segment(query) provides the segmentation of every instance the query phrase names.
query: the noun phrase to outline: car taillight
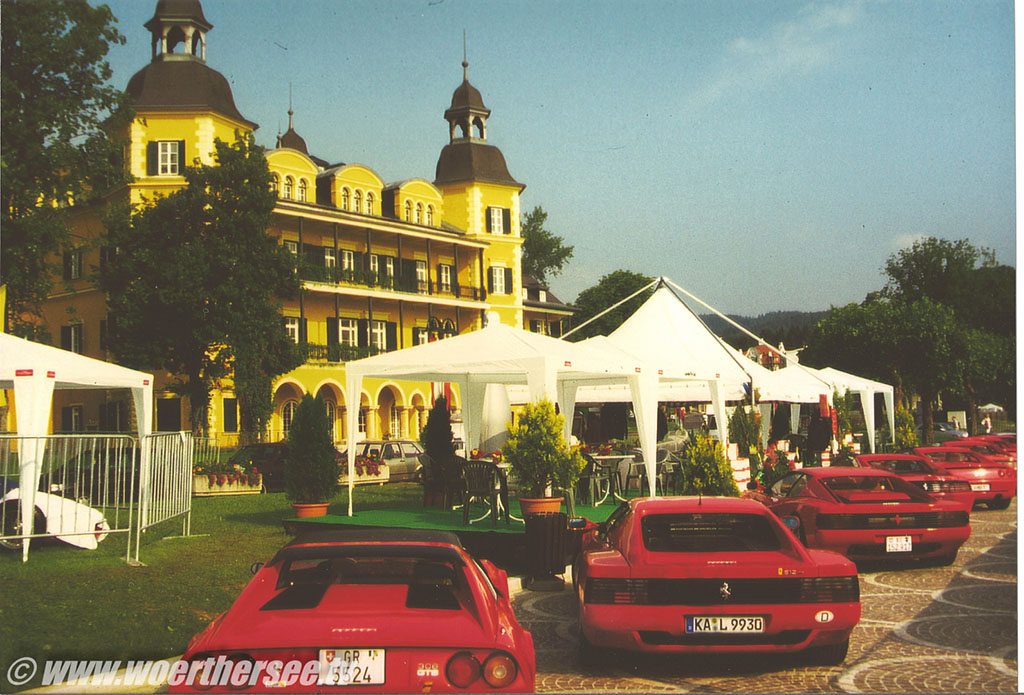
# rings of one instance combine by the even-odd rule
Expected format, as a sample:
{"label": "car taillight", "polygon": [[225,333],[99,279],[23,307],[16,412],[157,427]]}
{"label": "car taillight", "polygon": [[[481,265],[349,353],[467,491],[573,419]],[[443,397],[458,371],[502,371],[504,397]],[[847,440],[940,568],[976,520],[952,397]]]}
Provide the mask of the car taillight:
{"label": "car taillight", "polygon": [[949,528],[965,526],[969,524],[969,513],[965,511],[956,511],[952,512],[940,512],[937,514],[936,527],[943,528]]}
{"label": "car taillight", "polygon": [[646,604],[648,597],[648,579],[602,578],[591,578],[586,581],[584,596],[584,603],[599,604]]}
{"label": "car taillight", "polygon": [[481,674],[481,665],[474,655],[468,652],[459,652],[450,659],[446,667],[446,676],[448,681],[453,685],[459,688],[467,688],[480,678]]}
{"label": "car taillight", "polygon": [[507,686],[513,682],[516,678],[518,669],[515,660],[509,655],[502,652],[494,652],[485,662],[483,668],[483,676],[488,685],[494,688],[502,688]]}
{"label": "car taillight", "polygon": [[854,602],[859,600],[859,584],[857,576],[843,576],[839,577],[826,577],[804,578],[800,580],[800,600],[804,603]]}

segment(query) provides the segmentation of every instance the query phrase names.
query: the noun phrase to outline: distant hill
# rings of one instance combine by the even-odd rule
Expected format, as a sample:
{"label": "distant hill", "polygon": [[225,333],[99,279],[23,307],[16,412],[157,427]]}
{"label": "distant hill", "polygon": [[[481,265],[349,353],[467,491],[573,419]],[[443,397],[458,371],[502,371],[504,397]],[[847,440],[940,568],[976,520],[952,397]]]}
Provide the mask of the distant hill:
{"label": "distant hill", "polygon": [[[731,319],[770,344],[777,346],[781,342],[788,348],[802,347],[806,344],[817,323],[828,314],[828,311],[809,312],[793,311],[777,311],[763,314],[756,317],[729,315]],[[745,349],[755,344],[754,340],[717,315],[711,314],[703,314],[699,317],[707,324],[710,329],[735,348]]]}

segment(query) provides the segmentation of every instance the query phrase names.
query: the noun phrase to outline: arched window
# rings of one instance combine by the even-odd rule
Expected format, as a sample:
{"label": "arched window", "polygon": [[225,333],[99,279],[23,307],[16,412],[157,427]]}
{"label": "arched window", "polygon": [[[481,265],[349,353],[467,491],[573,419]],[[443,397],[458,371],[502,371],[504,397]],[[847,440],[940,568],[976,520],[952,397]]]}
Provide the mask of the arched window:
{"label": "arched window", "polygon": [[293,197],[294,179],[290,176],[285,177],[284,192],[284,198],[288,199],[292,199]]}
{"label": "arched window", "polygon": [[405,221],[409,222],[412,218],[412,202],[407,200],[405,204]]}
{"label": "arched window", "polygon": [[434,225],[434,209],[432,205],[428,205],[426,212],[426,223],[429,227]]}
{"label": "arched window", "polygon": [[274,173],[271,177],[271,190],[276,196],[280,196],[280,178],[278,174]]}
{"label": "arched window", "polygon": [[416,205],[415,222],[418,224],[422,224],[423,220],[423,206],[421,202]]}
{"label": "arched window", "polygon": [[348,210],[349,206],[350,194],[349,189],[343,187],[341,194],[341,210]]}
{"label": "arched window", "polygon": [[285,436],[290,430],[290,429],[294,416],[297,405],[297,401],[287,401],[282,408],[282,425]]}
{"label": "arched window", "polygon": [[359,189],[354,192],[353,205],[353,211],[360,213],[362,212],[362,193]]}
{"label": "arched window", "polygon": [[366,214],[370,215],[374,215],[374,197],[373,193],[368,192],[366,196]]}
{"label": "arched window", "polygon": [[308,185],[305,179],[300,179],[298,185],[298,200],[303,202],[307,202],[307,189]]}

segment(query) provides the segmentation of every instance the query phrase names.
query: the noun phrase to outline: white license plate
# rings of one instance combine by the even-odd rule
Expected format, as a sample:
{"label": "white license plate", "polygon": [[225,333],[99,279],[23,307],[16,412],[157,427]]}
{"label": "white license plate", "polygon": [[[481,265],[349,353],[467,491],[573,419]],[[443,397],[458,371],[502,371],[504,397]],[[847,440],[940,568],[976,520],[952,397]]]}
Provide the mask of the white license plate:
{"label": "white license plate", "polygon": [[975,484],[971,484],[971,489],[975,492],[986,492],[990,491],[990,484],[986,483],[977,483]]}
{"label": "white license plate", "polygon": [[886,537],[886,553],[903,552],[912,552],[912,538],[909,536],[890,536]]}
{"label": "white license plate", "polygon": [[685,616],[686,633],[764,633],[764,616]]}
{"label": "white license plate", "polygon": [[319,672],[317,685],[347,686],[352,685],[373,685],[385,683],[385,649],[320,649],[319,654]]}

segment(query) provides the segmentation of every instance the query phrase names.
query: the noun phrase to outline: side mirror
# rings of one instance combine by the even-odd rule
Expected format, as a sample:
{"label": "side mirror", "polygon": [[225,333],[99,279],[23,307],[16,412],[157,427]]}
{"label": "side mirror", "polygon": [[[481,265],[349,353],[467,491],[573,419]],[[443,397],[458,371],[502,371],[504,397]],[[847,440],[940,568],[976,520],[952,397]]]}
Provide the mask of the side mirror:
{"label": "side mirror", "polygon": [[508,577],[507,572],[499,568],[489,560],[483,559],[479,561],[485,572],[500,594],[508,599],[509,596]]}
{"label": "side mirror", "polygon": [[252,575],[256,574],[263,568],[264,564],[263,562],[254,562],[250,567],[250,571]]}

